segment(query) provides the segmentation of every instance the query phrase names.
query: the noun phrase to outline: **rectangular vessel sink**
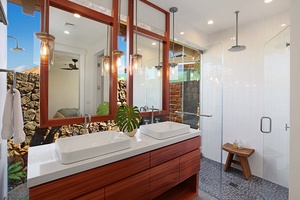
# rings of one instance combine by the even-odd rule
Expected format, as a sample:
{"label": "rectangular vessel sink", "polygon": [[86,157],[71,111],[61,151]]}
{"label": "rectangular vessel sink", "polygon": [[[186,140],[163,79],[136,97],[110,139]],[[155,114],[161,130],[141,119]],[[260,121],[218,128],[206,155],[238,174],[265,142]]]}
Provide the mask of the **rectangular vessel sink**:
{"label": "rectangular vessel sink", "polygon": [[119,133],[115,131],[106,131],[104,132],[99,132],[95,133],[76,136],[65,138],[58,138],[55,142],[55,149],[58,156],[62,164],[68,164],[76,162],[94,157],[103,155],[129,148],[131,147],[131,142],[130,138],[126,135]]}
{"label": "rectangular vessel sink", "polygon": [[147,135],[156,139],[164,139],[187,133],[191,132],[190,131],[190,126],[185,124],[184,124],[168,121],[164,122],[158,123],[153,124],[143,125],[140,126],[140,133],[146,135]]}

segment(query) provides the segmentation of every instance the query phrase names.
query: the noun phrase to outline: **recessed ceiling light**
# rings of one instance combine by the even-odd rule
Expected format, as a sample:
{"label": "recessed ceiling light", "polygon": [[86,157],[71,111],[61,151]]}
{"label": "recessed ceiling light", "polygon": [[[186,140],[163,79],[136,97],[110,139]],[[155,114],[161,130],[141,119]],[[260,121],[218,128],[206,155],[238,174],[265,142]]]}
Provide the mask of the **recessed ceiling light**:
{"label": "recessed ceiling light", "polygon": [[206,23],[210,25],[214,23],[214,21],[212,20],[210,20]]}
{"label": "recessed ceiling light", "polygon": [[180,32],[180,35],[184,35],[186,33],[184,32]]}
{"label": "recessed ceiling light", "polygon": [[273,1],[274,0],[264,0],[264,3],[269,3]]}
{"label": "recessed ceiling light", "polygon": [[138,47],[138,51],[141,51],[140,47],[139,49]]}
{"label": "recessed ceiling light", "polygon": [[154,42],[152,42],[152,45],[156,45],[156,43]]}
{"label": "recessed ceiling light", "polygon": [[74,17],[79,18],[82,16],[77,13],[76,14],[75,12]]}
{"label": "recessed ceiling light", "polygon": [[66,30],[63,32],[66,34],[70,34],[70,32]]}
{"label": "recessed ceiling light", "polygon": [[281,23],[281,27],[285,27],[286,25],[284,22],[282,25]]}
{"label": "recessed ceiling light", "polygon": [[236,38],[234,36],[229,39],[234,40],[236,39]]}

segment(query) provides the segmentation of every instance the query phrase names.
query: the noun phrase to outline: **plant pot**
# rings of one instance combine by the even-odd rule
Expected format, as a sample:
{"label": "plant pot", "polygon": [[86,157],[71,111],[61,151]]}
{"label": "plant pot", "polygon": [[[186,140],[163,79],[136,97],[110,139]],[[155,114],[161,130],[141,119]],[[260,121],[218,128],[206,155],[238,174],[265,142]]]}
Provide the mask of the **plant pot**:
{"label": "plant pot", "polygon": [[124,133],[129,136],[132,137],[136,134],[137,130],[137,129],[132,130],[134,131],[129,132],[125,131]]}

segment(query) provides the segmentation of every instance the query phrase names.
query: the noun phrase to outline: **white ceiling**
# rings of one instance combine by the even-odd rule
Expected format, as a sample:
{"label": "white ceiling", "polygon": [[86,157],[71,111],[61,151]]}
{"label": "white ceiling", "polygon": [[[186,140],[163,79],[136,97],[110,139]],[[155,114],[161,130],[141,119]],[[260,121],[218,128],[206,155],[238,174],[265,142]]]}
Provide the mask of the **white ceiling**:
{"label": "white ceiling", "polygon": [[[245,24],[250,22],[284,12],[289,10],[289,0],[274,0],[270,3],[264,3],[264,0],[150,0],[148,1],[168,11],[170,7],[176,7],[179,9],[175,14],[175,35],[182,31],[188,32],[189,27],[193,27],[198,30],[207,34],[210,34],[235,27],[235,11],[240,11],[239,16],[239,25]],[[215,23],[212,25],[208,25],[207,21],[212,19]],[[172,21],[172,14],[171,19]]]}
{"label": "white ceiling", "polygon": [[[239,16],[239,25],[242,25],[263,18],[275,15],[289,10],[289,0],[273,0],[273,2],[267,4],[262,0],[150,0],[148,1],[168,11],[170,7],[177,7],[179,11],[175,13],[175,37],[179,36],[180,31],[184,31],[186,34],[180,37],[189,42],[190,37],[188,33],[192,29],[208,35],[228,29],[235,28],[235,11],[240,11]],[[70,13],[53,8],[50,9],[50,33],[56,36],[56,42],[84,48],[91,47],[97,41],[106,37],[107,26],[97,22],[83,18],[77,19]],[[74,28],[65,26],[65,22],[75,24]],[[70,35],[66,35],[62,32],[66,29],[70,29]],[[215,24],[211,25],[206,24],[208,20],[214,20]],[[128,6],[123,2],[122,7]],[[172,27],[172,13],[171,15],[171,29]],[[142,37],[138,40],[142,42]]]}

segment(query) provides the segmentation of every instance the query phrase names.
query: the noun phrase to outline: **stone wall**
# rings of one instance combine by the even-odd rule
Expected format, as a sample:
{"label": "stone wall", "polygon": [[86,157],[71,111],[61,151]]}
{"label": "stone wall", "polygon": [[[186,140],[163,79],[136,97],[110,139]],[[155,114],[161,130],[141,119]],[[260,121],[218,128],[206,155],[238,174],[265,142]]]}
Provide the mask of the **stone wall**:
{"label": "stone wall", "polygon": [[176,114],[175,115],[175,111],[181,111],[182,109],[182,82],[173,82],[175,83],[170,83],[170,102],[169,107],[170,111],[169,115],[170,119],[168,120],[178,122],[182,122],[182,120],[180,116]]}

